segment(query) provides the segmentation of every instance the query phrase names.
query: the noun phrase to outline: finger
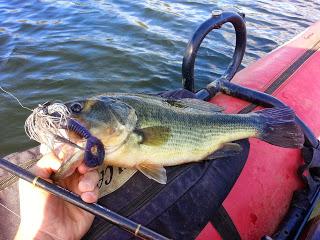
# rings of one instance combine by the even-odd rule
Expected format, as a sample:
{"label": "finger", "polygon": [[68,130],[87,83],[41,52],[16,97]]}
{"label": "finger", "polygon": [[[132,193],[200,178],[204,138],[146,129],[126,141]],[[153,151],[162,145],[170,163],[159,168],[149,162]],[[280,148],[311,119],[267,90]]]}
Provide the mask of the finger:
{"label": "finger", "polygon": [[78,167],[78,171],[82,174],[84,174],[88,172],[98,168],[99,167],[90,168],[86,166],[84,162]]}
{"label": "finger", "polygon": [[87,167],[84,162],[78,167],[78,169],[79,173],[84,174],[88,172],[93,170],[97,170],[99,167],[99,166],[92,168]]}
{"label": "finger", "polygon": [[99,192],[98,187],[95,187],[93,191],[87,192],[82,193],[81,195],[81,199],[84,201],[88,203],[92,203],[97,202],[99,196]]}
{"label": "finger", "polygon": [[81,164],[78,168],[79,173],[84,174],[86,173],[91,169],[84,164],[85,163],[81,163]]}
{"label": "finger", "polygon": [[91,170],[93,171],[90,171],[80,177],[78,187],[81,193],[82,192],[86,192],[93,191],[94,189],[97,185],[99,180],[99,176],[97,171],[95,170]]}
{"label": "finger", "polygon": [[56,157],[54,153],[48,153],[41,158],[31,170],[34,174],[43,178],[49,178],[53,171],[56,171],[61,165],[61,164],[60,160]]}
{"label": "finger", "polygon": [[52,152],[49,153],[45,155],[38,161],[36,165],[41,168],[49,168],[53,170],[58,170],[60,168],[61,164],[61,162],[59,158]]}

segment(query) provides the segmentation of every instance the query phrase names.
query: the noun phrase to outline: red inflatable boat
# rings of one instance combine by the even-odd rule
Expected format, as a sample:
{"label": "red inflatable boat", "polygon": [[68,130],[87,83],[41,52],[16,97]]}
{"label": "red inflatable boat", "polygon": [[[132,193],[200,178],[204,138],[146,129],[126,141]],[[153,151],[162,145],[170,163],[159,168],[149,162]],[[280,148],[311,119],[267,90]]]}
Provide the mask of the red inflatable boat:
{"label": "red inflatable boat", "polygon": [[[242,239],[259,239],[265,235],[274,233],[288,210],[294,191],[303,187],[303,183],[297,173],[298,168],[302,165],[303,161],[300,150],[296,150],[279,148],[255,139],[250,139],[251,148],[248,160],[241,174],[233,188],[223,203],[224,207],[231,218]],[[236,74],[232,82],[248,88],[271,94],[294,109],[298,116],[310,127],[317,138],[320,133],[320,113],[318,103],[320,96],[320,70],[319,66],[320,60],[320,22],[317,22],[293,39]],[[210,100],[211,102],[225,107],[227,112],[234,113],[250,111],[256,108],[253,104],[224,94],[219,94]],[[221,237],[212,225],[208,224],[196,240],[221,239]]]}

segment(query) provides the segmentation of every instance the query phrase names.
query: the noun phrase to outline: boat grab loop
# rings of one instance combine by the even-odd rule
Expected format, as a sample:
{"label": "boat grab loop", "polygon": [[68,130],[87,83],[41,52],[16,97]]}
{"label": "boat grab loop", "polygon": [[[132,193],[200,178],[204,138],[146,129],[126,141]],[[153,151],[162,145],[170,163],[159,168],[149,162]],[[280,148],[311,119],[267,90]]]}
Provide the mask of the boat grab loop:
{"label": "boat grab loop", "polygon": [[[236,34],[236,43],[234,52],[232,60],[224,74],[220,77],[224,80],[229,81],[233,78],[239,67],[243,58],[245,52],[246,46],[246,28],[244,19],[245,15],[241,13],[231,12],[221,12],[213,11],[211,18],[207,20],[199,26],[190,40],[188,44],[183,58],[182,69],[182,83],[184,88],[190,91],[194,92],[194,68],[197,52],[202,42],[207,35],[209,33],[214,29],[219,29],[224,24],[230,22],[233,26],[235,30]],[[206,94],[206,96],[198,97],[205,100],[213,96],[208,95],[205,91],[199,92],[197,93]]]}

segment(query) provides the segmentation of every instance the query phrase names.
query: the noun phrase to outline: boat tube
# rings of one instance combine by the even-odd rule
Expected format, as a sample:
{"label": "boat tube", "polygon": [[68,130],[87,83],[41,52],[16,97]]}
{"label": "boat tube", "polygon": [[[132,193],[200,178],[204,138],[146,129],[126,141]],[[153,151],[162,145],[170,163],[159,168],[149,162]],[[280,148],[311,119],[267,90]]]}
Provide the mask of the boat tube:
{"label": "boat tube", "polygon": [[[318,138],[320,130],[319,124],[320,114],[316,102],[320,94],[320,71],[318,65],[320,58],[319,50],[320,46],[320,22],[317,22],[294,39],[239,72],[233,77],[229,69],[225,75],[209,84],[206,88],[200,90],[196,93],[200,99],[207,99],[211,102],[225,107],[228,113],[247,113],[255,109],[259,106],[269,107],[276,106],[289,106],[294,109],[297,114],[296,120],[304,131],[306,141],[304,151],[278,148],[255,139],[250,140],[251,149],[247,163],[235,185],[226,199],[216,217],[234,225],[242,239],[258,239],[265,235],[274,233],[272,238],[266,235],[265,239],[297,239],[317,202],[319,195],[319,143]],[[184,84],[185,88],[193,91],[194,82],[193,71],[195,54],[204,38],[213,29],[204,24],[198,29],[190,42],[185,55],[183,67]],[[210,223],[197,239],[220,239],[228,231],[217,222],[215,229]],[[237,33],[236,52],[242,57],[242,51],[240,47],[245,48],[245,44],[239,45],[238,41],[245,32],[245,24],[233,24]],[[224,23],[222,19],[228,19],[230,13],[224,13],[213,17],[220,25]],[[232,63],[229,68],[236,68],[233,62],[238,62],[234,54]]]}

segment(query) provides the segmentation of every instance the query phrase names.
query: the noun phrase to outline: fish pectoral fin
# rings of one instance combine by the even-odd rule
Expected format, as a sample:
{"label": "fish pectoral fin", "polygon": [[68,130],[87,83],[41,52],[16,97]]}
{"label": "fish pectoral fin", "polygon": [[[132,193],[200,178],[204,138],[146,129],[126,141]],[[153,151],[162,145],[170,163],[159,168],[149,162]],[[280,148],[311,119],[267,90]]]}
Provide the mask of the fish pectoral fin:
{"label": "fish pectoral fin", "polygon": [[219,158],[228,157],[239,155],[242,151],[243,149],[239,144],[235,143],[225,143],[222,148],[219,149],[208,156],[207,155],[206,159],[211,160]]}
{"label": "fish pectoral fin", "polygon": [[142,163],[137,166],[137,169],[142,172],[145,176],[156,181],[161,184],[166,184],[167,180],[166,171],[164,167],[160,165],[148,164],[146,164]]}
{"label": "fish pectoral fin", "polygon": [[171,134],[170,128],[161,126],[151,126],[153,127],[148,127],[136,130],[135,131],[136,134],[140,135],[141,139],[140,144],[142,144],[152,146],[159,146],[167,142]]}

